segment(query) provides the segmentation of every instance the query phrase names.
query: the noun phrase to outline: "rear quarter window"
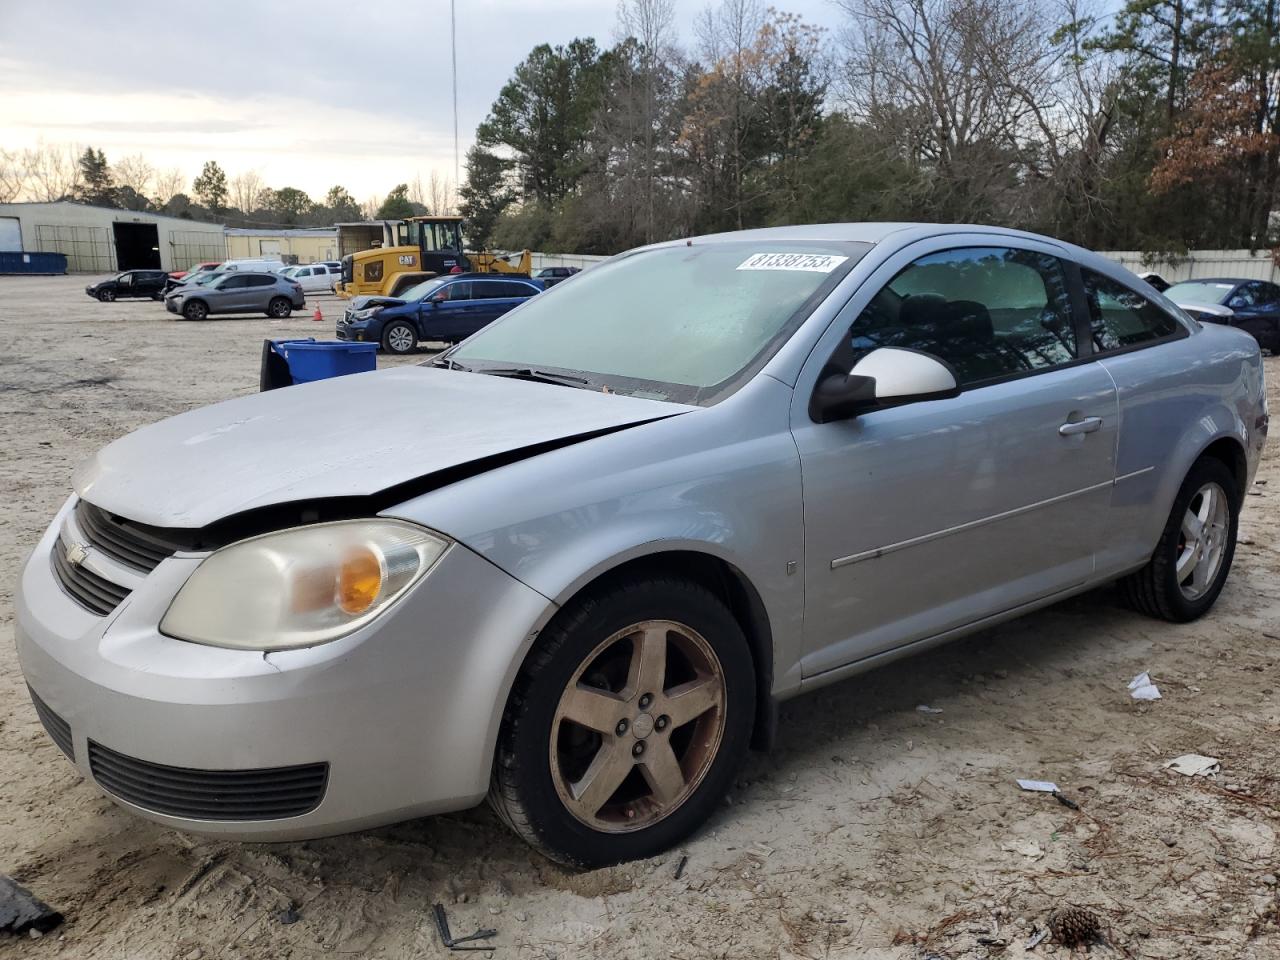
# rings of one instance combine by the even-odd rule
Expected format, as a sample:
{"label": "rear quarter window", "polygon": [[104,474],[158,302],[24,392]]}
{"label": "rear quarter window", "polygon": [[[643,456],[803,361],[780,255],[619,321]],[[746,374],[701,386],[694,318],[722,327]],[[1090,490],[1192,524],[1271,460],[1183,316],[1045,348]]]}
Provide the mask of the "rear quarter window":
{"label": "rear quarter window", "polygon": [[1090,317],[1091,332],[1095,349],[1104,352],[1124,349],[1160,340],[1180,334],[1184,330],[1176,319],[1150,300],[1117,281],[1082,267],[1082,274]]}

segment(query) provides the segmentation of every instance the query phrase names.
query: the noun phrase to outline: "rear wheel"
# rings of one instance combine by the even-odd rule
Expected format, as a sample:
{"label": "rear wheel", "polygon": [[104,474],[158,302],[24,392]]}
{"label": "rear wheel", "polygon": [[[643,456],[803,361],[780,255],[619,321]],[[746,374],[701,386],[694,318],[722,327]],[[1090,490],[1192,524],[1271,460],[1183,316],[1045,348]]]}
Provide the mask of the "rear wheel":
{"label": "rear wheel", "polygon": [[393,354],[408,354],[417,347],[417,335],[411,324],[406,321],[398,320],[388,325],[383,331],[382,340],[383,349]]}
{"label": "rear wheel", "polygon": [[269,317],[280,319],[288,318],[291,314],[292,310],[292,304],[286,297],[275,297],[269,303],[267,313]]}
{"label": "rear wheel", "polygon": [[98,299],[103,302],[113,302],[116,298],[116,293],[112,290],[103,290],[98,293]]}
{"label": "rear wheel", "polygon": [[202,301],[197,300],[187,302],[183,307],[182,314],[187,320],[198,321],[206,319],[208,315],[208,310],[207,305]]}
{"label": "rear wheel", "polygon": [[1217,458],[1205,457],[1194,464],[1179,491],[1159,542],[1147,566],[1121,580],[1121,588],[1130,605],[1149,615],[1176,622],[1187,622],[1200,617],[1210,609],[1224,586],[1233,558],[1237,533],[1240,497],[1235,477],[1230,469]]}
{"label": "rear wheel", "polygon": [[574,866],[595,867],[655,855],[684,839],[710,816],[729,786],[747,750],[754,712],[755,690],[751,656],[739,624],[716,597],[696,583],[656,577],[618,584],[573,601],[543,633],[515,684],[502,721],[489,800],[510,827],[549,858]]}

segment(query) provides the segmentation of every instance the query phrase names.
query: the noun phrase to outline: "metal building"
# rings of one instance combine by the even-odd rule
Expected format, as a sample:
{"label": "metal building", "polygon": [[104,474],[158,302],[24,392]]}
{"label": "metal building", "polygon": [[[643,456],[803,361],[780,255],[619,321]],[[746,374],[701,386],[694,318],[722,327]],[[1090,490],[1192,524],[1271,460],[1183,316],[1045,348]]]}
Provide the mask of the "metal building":
{"label": "metal building", "polygon": [[226,259],[226,244],[223,225],[166,216],[62,201],[50,203],[20,203],[0,204],[0,251],[63,253],[66,257],[69,272],[109,273],[131,269],[185,270],[197,262]]}
{"label": "metal building", "polygon": [[333,227],[258,229],[228,227],[225,231],[228,259],[277,257],[287,263],[305,264],[320,261],[337,259],[337,229]]}

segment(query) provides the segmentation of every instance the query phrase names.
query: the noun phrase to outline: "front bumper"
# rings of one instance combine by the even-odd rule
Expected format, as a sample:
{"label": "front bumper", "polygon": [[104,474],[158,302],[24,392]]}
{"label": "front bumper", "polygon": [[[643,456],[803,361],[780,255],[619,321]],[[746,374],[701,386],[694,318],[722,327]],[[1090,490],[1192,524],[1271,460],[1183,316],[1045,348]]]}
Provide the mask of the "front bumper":
{"label": "front bumper", "polygon": [[180,312],[180,307],[178,298],[166,297],[164,302],[167,311],[176,314]]}
{"label": "front bumper", "polygon": [[[176,592],[199,564],[202,556],[179,553],[160,563],[110,615],[95,616],[64,593],[49,562],[70,502],[25,565],[16,599],[16,639],[23,674],[44,709],[65,724],[73,762],[84,776],[127,809],[164,824],[198,833],[262,840],[295,839],[333,834],[475,805],[486,793],[500,712],[522,655],[549,609],[549,601],[461,546],[454,544],[427,577],[386,613],[355,634],[314,648],[267,654],[203,646],[162,636],[156,627]],[[173,814],[164,802],[130,802],[119,795],[155,797],[157,786],[178,784],[187,796],[203,788],[185,785],[188,775],[206,781],[239,773],[238,784],[283,768],[325,766],[320,801],[294,816],[250,811],[239,817]]]}

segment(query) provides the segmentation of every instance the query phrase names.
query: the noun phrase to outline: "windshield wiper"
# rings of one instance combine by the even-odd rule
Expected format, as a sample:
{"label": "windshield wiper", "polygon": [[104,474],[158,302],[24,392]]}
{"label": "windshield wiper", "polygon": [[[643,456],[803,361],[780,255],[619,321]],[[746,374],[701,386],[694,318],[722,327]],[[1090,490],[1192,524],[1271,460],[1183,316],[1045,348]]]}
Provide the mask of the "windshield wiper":
{"label": "windshield wiper", "polygon": [[472,371],[478,373],[548,383],[565,386],[580,385],[587,385],[591,382],[588,379],[567,374],[542,371],[527,367],[490,367]]}
{"label": "windshield wiper", "polygon": [[452,370],[459,370],[465,372],[473,372],[471,368],[449,358],[438,356],[427,361],[428,365],[440,368]]}

